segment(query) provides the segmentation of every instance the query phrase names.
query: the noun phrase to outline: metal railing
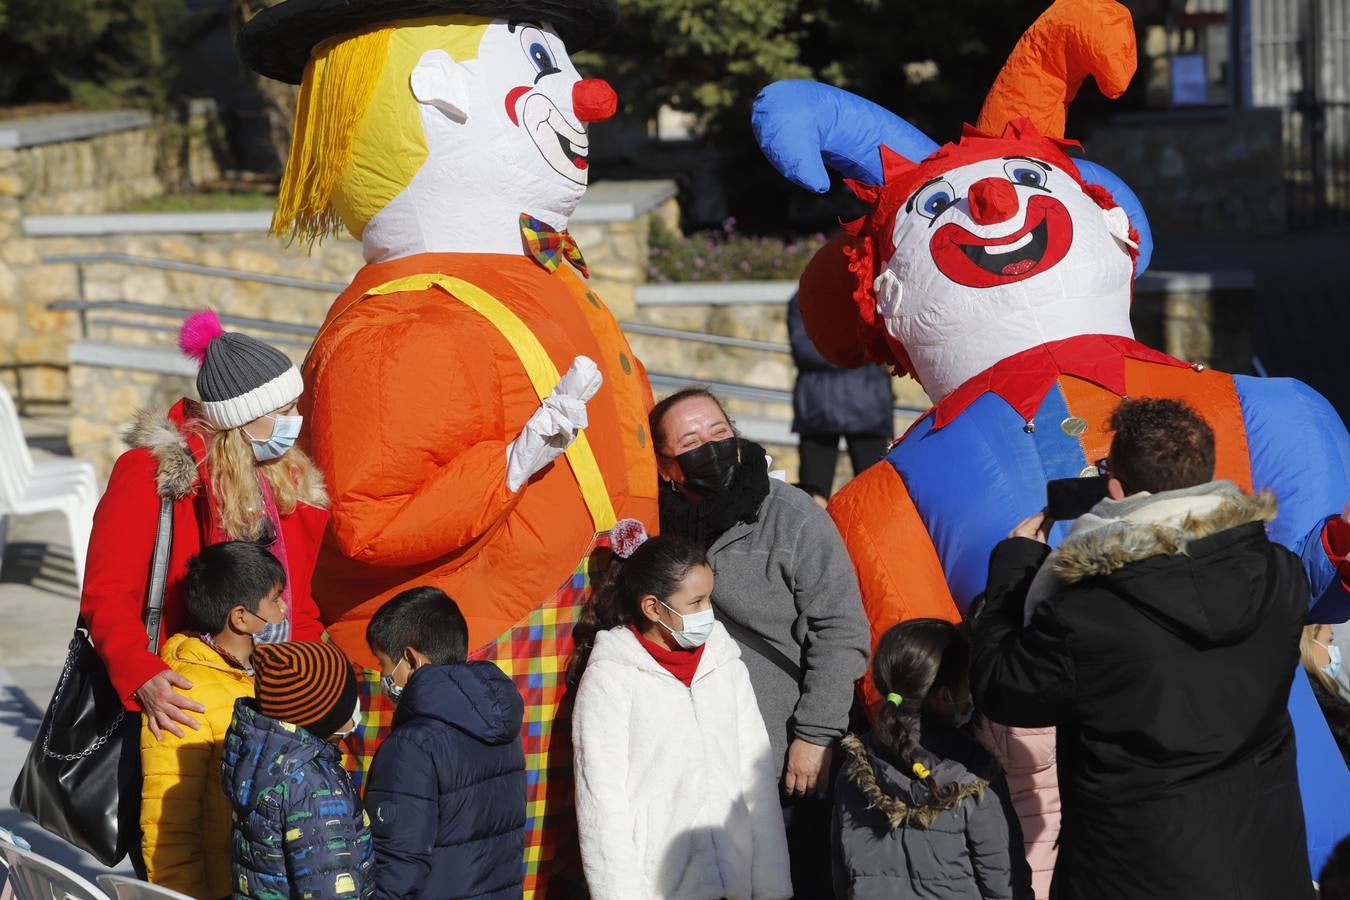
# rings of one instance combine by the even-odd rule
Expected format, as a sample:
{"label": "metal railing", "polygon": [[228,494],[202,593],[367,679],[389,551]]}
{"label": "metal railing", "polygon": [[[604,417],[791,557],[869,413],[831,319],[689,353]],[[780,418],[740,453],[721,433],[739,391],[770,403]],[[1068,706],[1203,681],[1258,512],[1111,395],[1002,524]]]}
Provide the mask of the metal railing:
{"label": "metal railing", "polygon": [[[43,256],[43,262],[49,264],[72,264],[77,266],[77,283],[81,298],[50,303],[48,308],[78,311],[81,318],[82,336],[86,336],[89,324],[108,325],[108,320],[89,322],[86,317],[89,309],[152,315],[167,314],[181,318],[195,311],[132,301],[92,301],[84,299],[84,265],[107,263],[206,276],[273,286],[316,291],[336,295],[347,288],[345,284],[250,272],[228,268],[117,253],[52,254]],[[628,333],[774,353],[790,353],[788,344],[680,329],[644,323],[620,322],[621,328]],[[312,336],[317,329],[311,327],[222,314],[222,323],[260,330]]]}
{"label": "metal railing", "polygon": [[[172,320],[176,323],[197,310],[128,300],[84,300],[84,265],[107,263],[170,271],[335,294],[347,289],[345,284],[249,272],[241,270],[117,253],[53,254],[42,257],[45,264],[75,264],[81,298],[51,302],[48,309],[78,312],[82,338],[88,338],[89,327],[120,327],[156,333],[175,333],[178,324],[126,321],[101,317],[99,313],[115,314],[120,313]],[[652,388],[674,390],[693,385],[702,385],[722,396],[751,401],[790,404],[793,398],[790,390],[712,379],[702,379],[672,373],[648,372]],[[621,327],[626,333],[775,353],[790,353],[789,345],[783,343],[699,332],[644,323],[620,322]],[[307,346],[318,329],[312,326],[222,313],[219,317],[223,324],[277,335],[271,340],[294,346]],[[926,410],[919,407],[896,405],[895,412],[902,415],[923,414]]]}

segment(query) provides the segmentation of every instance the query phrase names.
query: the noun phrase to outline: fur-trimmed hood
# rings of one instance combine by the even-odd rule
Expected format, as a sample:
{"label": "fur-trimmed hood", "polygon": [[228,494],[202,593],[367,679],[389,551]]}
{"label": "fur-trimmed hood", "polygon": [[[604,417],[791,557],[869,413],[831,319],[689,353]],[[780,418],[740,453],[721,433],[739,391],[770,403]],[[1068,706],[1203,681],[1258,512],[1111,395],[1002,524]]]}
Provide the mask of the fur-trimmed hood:
{"label": "fur-trimmed hood", "polygon": [[968,798],[980,799],[989,782],[977,776],[958,761],[947,759],[938,760],[925,755],[919,760],[931,766],[931,777],[938,785],[955,787],[949,797],[936,803],[932,800],[928,786],[912,774],[902,771],[880,756],[868,741],[849,733],[840,742],[845,754],[843,774],[859,791],[869,808],[884,816],[891,831],[903,827],[927,827],[944,812],[957,808]]}
{"label": "fur-trimmed hood", "polygon": [[1107,575],[1132,562],[1160,555],[1174,556],[1185,555],[1191,542],[1246,524],[1272,521],[1277,513],[1277,501],[1271,492],[1263,492],[1256,496],[1247,495],[1228,482],[1214,482],[1223,493],[1202,495],[1217,500],[1208,510],[1185,513],[1179,520],[1134,521],[1132,515],[1149,507],[1175,500],[1180,491],[1110,502],[1113,506],[1109,524],[1070,537],[1061,544],[1051,565],[1054,575],[1068,583],[1075,583],[1091,576]]}
{"label": "fur-trimmed hood", "polygon": [[1104,501],[1076,522],[1070,533],[1045,561],[1028,591],[1026,614],[1028,621],[1038,605],[1088,581],[1097,582],[1141,609],[1146,615],[1175,632],[1203,642],[1221,642],[1239,639],[1259,625],[1267,600],[1268,559],[1264,524],[1275,518],[1278,506],[1272,493],[1248,495],[1230,481],[1217,481],[1191,488]]}
{"label": "fur-trimmed hood", "polygon": [[148,449],[156,460],[156,487],[160,497],[178,501],[194,493],[200,480],[198,458],[204,447],[200,438],[187,431],[184,426],[190,414],[188,408],[189,401],[185,399],[175,404],[166,415],[147,410],[139,411],[124,433],[124,440],[132,448]]}

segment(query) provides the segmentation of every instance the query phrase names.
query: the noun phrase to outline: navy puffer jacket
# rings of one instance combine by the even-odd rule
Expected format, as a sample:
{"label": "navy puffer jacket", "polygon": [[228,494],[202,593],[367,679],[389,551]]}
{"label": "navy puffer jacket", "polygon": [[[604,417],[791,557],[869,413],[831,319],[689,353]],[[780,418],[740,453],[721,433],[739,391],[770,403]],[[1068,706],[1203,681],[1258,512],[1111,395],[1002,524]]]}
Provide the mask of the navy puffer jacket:
{"label": "navy puffer jacket", "polygon": [[376,898],[519,898],[522,893],[526,794],[525,758],[520,733],[524,704],[512,681],[490,662],[475,661],[457,665],[420,667],[413,673],[397,706],[392,731],[373,759],[365,800],[372,823],[376,862]]}
{"label": "navy puffer jacket", "polygon": [[880,366],[868,364],[856,369],[845,369],[828,362],[818,351],[806,333],[796,294],[789,303],[788,327],[792,357],[798,371],[793,393],[793,432],[799,434],[853,434],[891,437],[893,433],[893,399],[890,375]]}

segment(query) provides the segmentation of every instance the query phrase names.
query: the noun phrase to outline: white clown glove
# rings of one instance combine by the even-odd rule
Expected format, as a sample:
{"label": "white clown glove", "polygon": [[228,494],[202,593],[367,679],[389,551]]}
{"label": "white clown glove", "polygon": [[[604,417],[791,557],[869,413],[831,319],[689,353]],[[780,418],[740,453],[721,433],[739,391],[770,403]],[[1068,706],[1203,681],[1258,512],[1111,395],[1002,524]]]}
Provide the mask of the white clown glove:
{"label": "white clown glove", "polygon": [[598,391],[604,379],[593,360],[585,356],[578,356],[552,392],[526,423],[521,433],[507,448],[507,488],[515,493],[532,476],[562,455],[588,423],[586,404]]}

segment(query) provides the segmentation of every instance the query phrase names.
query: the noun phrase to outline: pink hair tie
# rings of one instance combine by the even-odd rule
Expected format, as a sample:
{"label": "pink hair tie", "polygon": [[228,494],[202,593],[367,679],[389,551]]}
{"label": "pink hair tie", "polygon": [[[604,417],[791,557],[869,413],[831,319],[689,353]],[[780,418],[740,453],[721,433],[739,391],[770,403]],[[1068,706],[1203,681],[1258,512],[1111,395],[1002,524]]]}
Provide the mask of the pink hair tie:
{"label": "pink hair tie", "polygon": [[628,559],[649,537],[642,522],[636,519],[628,518],[619,521],[612,527],[609,533],[611,548],[615,555],[623,559]]}

